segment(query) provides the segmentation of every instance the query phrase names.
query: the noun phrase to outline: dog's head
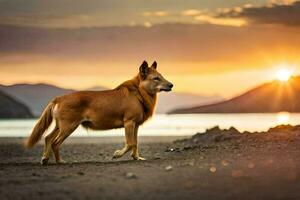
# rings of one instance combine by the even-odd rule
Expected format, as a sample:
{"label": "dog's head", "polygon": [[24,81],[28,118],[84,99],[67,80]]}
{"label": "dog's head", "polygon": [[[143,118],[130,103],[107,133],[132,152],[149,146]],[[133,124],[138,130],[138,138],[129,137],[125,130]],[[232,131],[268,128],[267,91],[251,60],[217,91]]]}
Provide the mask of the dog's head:
{"label": "dog's head", "polygon": [[145,60],[140,67],[139,70],[140,83],[140,87],[142,87],[150,94],[155,94],[161,91],[165,91],[168,92],[172,90],[173,86],[173,84],[164,78],[157,70],[157,65],[156,61],[149,67],[147,62]]}

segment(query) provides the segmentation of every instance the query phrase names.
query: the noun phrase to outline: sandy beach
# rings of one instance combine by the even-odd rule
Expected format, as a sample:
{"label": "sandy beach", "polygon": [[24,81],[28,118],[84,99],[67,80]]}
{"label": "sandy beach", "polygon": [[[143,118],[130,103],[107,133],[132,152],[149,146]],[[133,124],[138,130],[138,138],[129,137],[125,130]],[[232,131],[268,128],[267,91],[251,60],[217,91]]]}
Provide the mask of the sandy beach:
{"label": "sandy beach", "polygon": [[68,138],[62,149],[62,157],[69,163],[57,166],[52,159],[49,165],[43,166],[39,165],[42,149],[42,144],[37,145],[33,150],[25,150],[21,144],[24,138],[0,138],[0,199],[143,199],[257,199],[300,199],[300,127],[285,126],[272,129],[264,133],[240,133],[233,128],[228,130],[222,130],[215,128],[189,138],[183,137],[140,137],[140,148],[141,154],[148,161],[134,161],[130,160],[129,154],[118,160],[112,160],[112,153],[123,146],[123,137],[87,138]]}

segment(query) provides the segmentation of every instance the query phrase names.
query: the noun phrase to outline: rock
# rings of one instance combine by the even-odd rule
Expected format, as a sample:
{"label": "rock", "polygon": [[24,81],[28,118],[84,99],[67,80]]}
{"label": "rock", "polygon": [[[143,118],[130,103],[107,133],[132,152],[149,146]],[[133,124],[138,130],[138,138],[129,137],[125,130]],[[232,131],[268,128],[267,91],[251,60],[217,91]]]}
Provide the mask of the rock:
{"label": "rock", "polygon": [[244,131],[243,134],[248,135],[252,133],[248,131]]}
{"label": "rock", "polygon": [[271,128],[268,130],[269,133],[274,132],[288,132],[293,131],[294,127],[290,125],[278,125],[278,126]]}
{"label": "rock", "polygon": [[282,125],[269,129],[268,132],[253,132],[253,133],[246,131],[242,133],[237,130],[236,128],[232,127],[228,129],[221,129],[217,126],[206,130],[206,132],[198,133],[190,138],[185,139],[176,141],[176,143],[181,145],[176,148],[169,148],[165,151],[170,152],[180,152],[195,149],[203,153],[211,150],[212,149],[218,150],[221,149],[226,149],[233,150],[237,154],[239,150],[246,150],[256,148],[264,148],[269,149],[273,147],[266,144],[266,142],[273,141],[283,141],[287,142],[292,143],[296,141],[300,138],[300,126]]}
{"label": "rock", "polygon": [[127,173],[126,174],[126,178],[129,179],[134,179],[138,177],[133,173],[129,172]]}
{"label": "rock", "polygon": [[178,152],[181,150],[178,148],[173,148],[167,147],[165,151],[166,152]]}
{"label": "rock", "polygon": [[229,164],[230,163],[226,160],[222,160],[221,162],[223,166],[228,166]]}
{"label": "rock", "polygon": [[215,173],[217,170],[215,166],[211,166],[209,170],[211,171],[209,172]]}
{"label": "rock", "polygon": [[174,168],[170,165],[168,166],[166,166],[165,169],[166,171],[170,171]]}
{"label": "rock", "polygon": [[165,150],[165,152],[172,152],[173,150],[173,149],[167,146]]}
{"label": "rock", "polygon": [[232,127],[230,127],[227,131],[229,132],[227,133],[234,134],[240,134],[240,133],[236,128]]}
{"label": "rock", "polygon": [[299,131],[300,129],[300,125],[296,125],[295,127],[294,125],[294,130],[297,131]]}
{"label": "rock", "polygon": [[216,126],[210,129],[208,129],[207,128],[206,133],[213,134],[217,134],[222,132],[222,130],[218,127],[220,126]]}

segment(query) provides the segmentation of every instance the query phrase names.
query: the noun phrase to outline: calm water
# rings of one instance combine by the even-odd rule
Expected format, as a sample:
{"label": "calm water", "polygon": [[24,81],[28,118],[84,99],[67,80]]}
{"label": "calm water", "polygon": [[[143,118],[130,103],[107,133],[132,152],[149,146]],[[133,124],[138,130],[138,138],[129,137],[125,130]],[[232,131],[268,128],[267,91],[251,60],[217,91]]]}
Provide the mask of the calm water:
{"label": "calm water", "polygon": [[[293,125],[300,124],[300,114],[281,113],[273,114],[195,114],[173,115],[156,115],[149,121],[140,128],[139,135],[150,136],[165,136],[192,135],[198,132],[206,131],[204,130],[218,125],[222,128],[228,128],[232,126],[236,127],[239,131],[264,131],[271,127],[281,124],[291,124]],[[37,119],[31,119],[29,120],[0,120],[0,137],[23,137],[29,135]],[[87,137],[102,136],[123,136],[124,133],[123,129],[118,129],[106,131],[87,131],[80,127],[71,136],[83,136]]]}

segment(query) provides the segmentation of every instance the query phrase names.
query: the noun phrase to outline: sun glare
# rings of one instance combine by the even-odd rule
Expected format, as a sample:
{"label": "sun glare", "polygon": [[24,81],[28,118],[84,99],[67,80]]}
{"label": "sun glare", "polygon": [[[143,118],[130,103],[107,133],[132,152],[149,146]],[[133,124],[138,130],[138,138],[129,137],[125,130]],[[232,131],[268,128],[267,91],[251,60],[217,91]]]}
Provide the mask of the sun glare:
{"label": "sun glare", "polygon": [[288,81],[291,77],[293,72],[291,71],[293,70],[285,69],[279,69],[276,73],[276,78],[280,81],[284,82]]}
{"label": "sun glare", "polygon": [[280,125],[285,124],[289,124],[290,120],[290,113],[286,112],[281,112],[277,114],[277,124]]}

